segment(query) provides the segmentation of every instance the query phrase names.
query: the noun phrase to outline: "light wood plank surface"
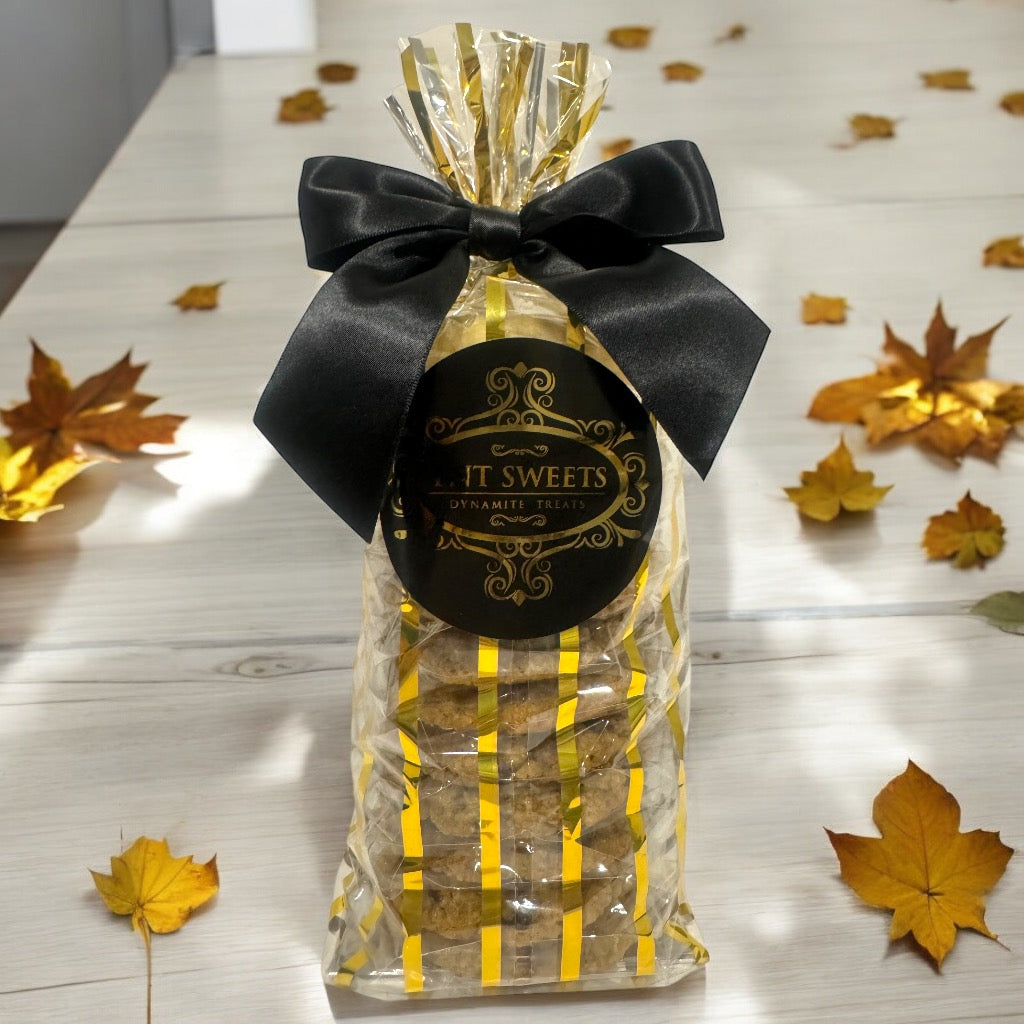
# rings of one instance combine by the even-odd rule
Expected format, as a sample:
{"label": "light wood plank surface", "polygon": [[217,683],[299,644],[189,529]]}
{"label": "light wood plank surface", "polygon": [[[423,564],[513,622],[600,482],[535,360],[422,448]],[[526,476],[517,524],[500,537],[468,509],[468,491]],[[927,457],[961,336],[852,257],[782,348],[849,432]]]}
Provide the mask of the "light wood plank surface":
{"label": "light wood plank surface", "polygon": [[[694,695],[688,742],[688,892],[713,957],[707,972],[668,990],[395,1005],[323,990],[318,964],[331,888],[353,804],[348,751],[362,546],[299,482],[251,426],[252,408],[285,340],[323,277],[305,268],[294,197],[303,158],[326,151],[416,167],[380,102],[400,78],[394,38],[465,15],[461,3],[323,2],[317,55],[243,59],[199,57],[175,69],[74,218],[0,319],[0,404],[21,400],[32,335],[79,380],[133,349],[161,411],[189,414],[175,455],[146,455],[90,470],[63,491],[69,508],[34,525],[0,524],[0,1020],[16,1023],[143,1021],[145,962],[140,941],[100,906],[87,875],[137,834],[167,835],[175,850],[219,858],[223,891],[181,934],[155,942],[155,1020],[176,1022],[416,1019],[581,1022],[618,1013],[624,1020],[745,1024],[1024,1022],[1024,870],[1016,857],[989,902],[988,922],[1007,948],[963,932],[940,977],[905,943],[888,949],[886,915],[864,907],[842,883],[822,826],[871,835],[871,798],[911,757],[959,796],[966,828],[1000,829],[1008,845],[1024,846],[1023,641],[964,614],[986,592],[1024,587],[1024,438],[1012,438],[997,465],[969,459],[957,470],[911,447],[869,451],[858,427],[844,431],[857,460],[895,488],[875,515],[829,528],[803,522],[781,492],[834,446],[841,430],[803,416],[822,384],[871,370],[888,323],[917,345],[938,298],[963,338],[1010,314],[993,343],[992,376],[1024,381],[1024,272],[982,268],[980,250],[995,237],[1024,232],[1024,121],[997,109],[1002,93],[1024,89],[1024,2],[992,0],[705,5],[593,0],[585,8],[526,0],[514,12],[490,0],[473,4],[478,22],[602,44],[608,27],[635,22],[656,26],[648,51],[612,51],[614,82],[594,139],[690,137],[700,145],[718,186],[728,238],[685,251],[753,304],[775,332],[744,406],[708,482],[689,482]],[[952,507],[966,489],[1004,514],[1009,545],[983,572],[926,562],[918,544],[927,516]],[[334,108],[320,125],[276,125],[277,99],[314,82],[316,64],[330,58],[359,64],[356,83],[323,88]],[[860,111],[898,116],[897,138],[841,150],[846,117]],[[799,298],[810,291],[846,295],[852,308],[843,327],[801,325]],[[216,313],[182,313],[168,303],[189,283],[226,280]],[[977,89],[961,94],[922,89],[918,71],[970,67]],[[678,58],[707,65],[695,85],[662,84],[658,65]],[[711,42],[737,20],[751,27],[742,43]]]}

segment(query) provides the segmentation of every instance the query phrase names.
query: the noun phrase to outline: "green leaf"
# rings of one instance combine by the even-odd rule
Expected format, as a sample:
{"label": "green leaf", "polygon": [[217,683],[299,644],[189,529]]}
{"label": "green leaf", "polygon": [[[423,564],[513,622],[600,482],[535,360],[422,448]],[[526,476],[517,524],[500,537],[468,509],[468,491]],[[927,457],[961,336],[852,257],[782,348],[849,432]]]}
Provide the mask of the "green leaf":
{"label": "green leaf", "polygon": [[1002,591],[990,595],[977,602],[968,613],[984,618],[991,624],[1004,631],[1024,635],[1024,592]]}

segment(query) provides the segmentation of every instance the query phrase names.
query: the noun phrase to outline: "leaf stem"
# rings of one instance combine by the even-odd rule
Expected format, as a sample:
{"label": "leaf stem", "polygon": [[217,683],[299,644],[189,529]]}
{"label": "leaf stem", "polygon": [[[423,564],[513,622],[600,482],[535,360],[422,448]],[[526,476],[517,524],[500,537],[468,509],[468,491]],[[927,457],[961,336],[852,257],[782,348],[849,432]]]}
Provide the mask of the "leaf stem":
{"label": "leaf stem", "polygon": [[152,953],[151,932],[147,921],[143,917],[140,922],[140,927],[146,951],[147,979],[146,1002],[146,1024],[152,1024]]}

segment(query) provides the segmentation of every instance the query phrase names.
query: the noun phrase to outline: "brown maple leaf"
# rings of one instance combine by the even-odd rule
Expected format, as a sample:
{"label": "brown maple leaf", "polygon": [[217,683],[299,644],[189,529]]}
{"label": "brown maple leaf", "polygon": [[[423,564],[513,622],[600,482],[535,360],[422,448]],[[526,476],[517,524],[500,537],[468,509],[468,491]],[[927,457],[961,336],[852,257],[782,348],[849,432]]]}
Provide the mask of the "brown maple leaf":
{"label": "brown maple leaf", "polygon": [[884,359],[874,374],[835,382],[817,392],[807,416],[830,422],[864,423],[868,442],[873,445],[891,438],[906,438],[926,444],[953,461],[968,453],[993,459],[1004,446],[1013,421],[1000,414],[997,404],[1002,396],[1020,385],[986,379],[988,354],[993,335],[1005,320],[955,346],[956,330],[946,323],[940,302],[925,334],[925,353],[921,354],[896,336],[886,323],[885,327]]}
{"label": "brown maple leaf", "polygon": [[322,120],[330,108],[326,103],[319,89],[313,88],[307,88],[299,91],[293,95],[282,97],[277,118],[279,122],[288,123],[299,123]]}
{"label": "brown maple leaf", "polygon": [[714,39],[715,44],[719,43],[742,40],[746,35],[748,31],[747,26],[741,23],[734,23],[727,28],[722,34]]}
{"label": "brown maple leaf", "polygon": [[1024,268],[1024,245],[1021,240],[1024,236],[1018,235],[996,239],[985,248],[983,254],[983,266],[996,266],[1014,268]]}
{"label": "brown maple leaf", "polygon": [[974,500],[969,491],[960,499],[956,511],[950,510],[930,518],[921,542],[930,559],[952,559],[956,568],[964,569],[976,566],[983,568],[987,559],[993,558],[1000,553],[1004,545],[1005,529],[1002,518],[989,507]]}
{"label": "brown maple leaf", "polygon": [[842,879],[869,905],[894,911],[889,936],[894,942],[909,933],[939,966],[954,944],[958,928],[970,928],[989,938],[997,939],[984,922],[985,895],[999,881],[1014,850],[1002,843],[998,832],[979,830],[960,832],[961,808],[948,791],[911,761],[904,773],[890,781],[874,800],[873,819],[881,834],[881,839],[826,831],[840,862]]}
{"label": "brown maple leaf", "polygon": [[1024,116],[1024,91],[1018,91],[1005,94],[1000,101],[1000,107],[1012,115],[1017,116]]}
{"label": "brown maple leaf", "polygon": [[629,49],[638,49],[647,47],[653,30],[650,26],[629,25],[616,27],[609,30],[607,40],[610,44],[620,48]]}
{"label": "brown maple leaf", "polygon": [[172,444],[177,428],[187,417],[166,414],[146,417],[141,413],[158,398],[137,392],[134,387],[148,364],[131,364],[129,352],[109,368],[72,387],[59,361],[49,356],[32,340],[32,363],[28,383],[29,401],[0,412],[0,419],[10,430],[9,443],[15,450],[29,445],[33,451],[33,460],[38,471],[82,452],[82,445],[99,445],[116,452],[135,452],[144,444]]}
{"label": "brown maple leaf", "polygon": [[921,72],[920,76],[925,87],[949,90],[973,90],[974,86],[970,81],[970,71],[965,69],[948,69],[932,72]]}
{"label": "brown maple leaf", "polygon": [[602,159],[608,160],[620,155],[631,150],[635,144],[632,138],[624,137],[601,144],[601,151]]}
{"label": "brown maple leaf", "polygon": [[328,62],[318,66],[317,74],[320,81],[326,83],[346,83],[354,80],[358,71],[357,66],[339,62]]}
{"label": "brown maple leaf", "polygon": [[663,65],[662,70],[665,81],[671,81],[692,82],[698,80],[704,73],[703,67],[689,62],[678,61]]}

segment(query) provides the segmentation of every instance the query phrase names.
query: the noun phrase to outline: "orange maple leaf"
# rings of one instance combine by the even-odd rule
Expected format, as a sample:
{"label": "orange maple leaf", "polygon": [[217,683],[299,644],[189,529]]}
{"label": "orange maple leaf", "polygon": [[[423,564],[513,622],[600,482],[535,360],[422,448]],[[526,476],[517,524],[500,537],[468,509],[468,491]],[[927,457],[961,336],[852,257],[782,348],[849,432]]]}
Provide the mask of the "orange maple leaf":
{"label": "orange maple leaf", "polygon": [[186,417],[168,414],[145,417],[141,413],[158,398],[133,390],[147,364],[131,364],[130,352],[106,370],[88,378],[76,387],[72,387],[59,361],[49,357],[33,339],[31,372],[27,382],[29,401],[0,412],[0,419],[10,430],[9,442],[13,449],[31,447],[36,468],[40,470],[82,452],[82,444],[100,445],[117,452],[136,451],[146,443],[173,444],[175,431]]}
{"label": "orange maple leaf", "polygon": [[910,760],[905,772],[890,781],[874,800],[873,819],[881,834],[881,839],[826,831],[839,860],[842,878],[867,904],[894,911],[889,938],[896,941],[909,933],[939,966],[954,944],[958,928],[970,928],[993,940],[997,938],[984,923],[985,895],[1000,878],[1014,850],[1002,843],[998,832],[976,830],[966,833],[959,832],[961,809],[954,796]]}
{"label": "orange maple leaf", "polygon": [[997,412],[999,399],[1019,385],[986,379],[988,354],[993,335],[1005,320],[955,346],[956,330],[946,323],[940,303],[926,332],[923,355],[895,335],[889,325],[885,325],[884,359],[875,373],[832,383],[817,392],[807,416],[830,422],[864,423],[868,442],[873,445],[890,438],[906,437],[928,445],[946,457],[956,460],[967,453],[994,459],[1008,438],[1012,421]]}
{"label": "orange maple leaf", "polygon": [[930,559],[953,559],[956,568],[966,569],[976,565],[983,568],[987,560],[999,554],[1004,546],[1005,529],[1002,518],[989,507],[973,499],[969,491],[960,499],[956,511],[950,510],[930,518],[921,542]]}

